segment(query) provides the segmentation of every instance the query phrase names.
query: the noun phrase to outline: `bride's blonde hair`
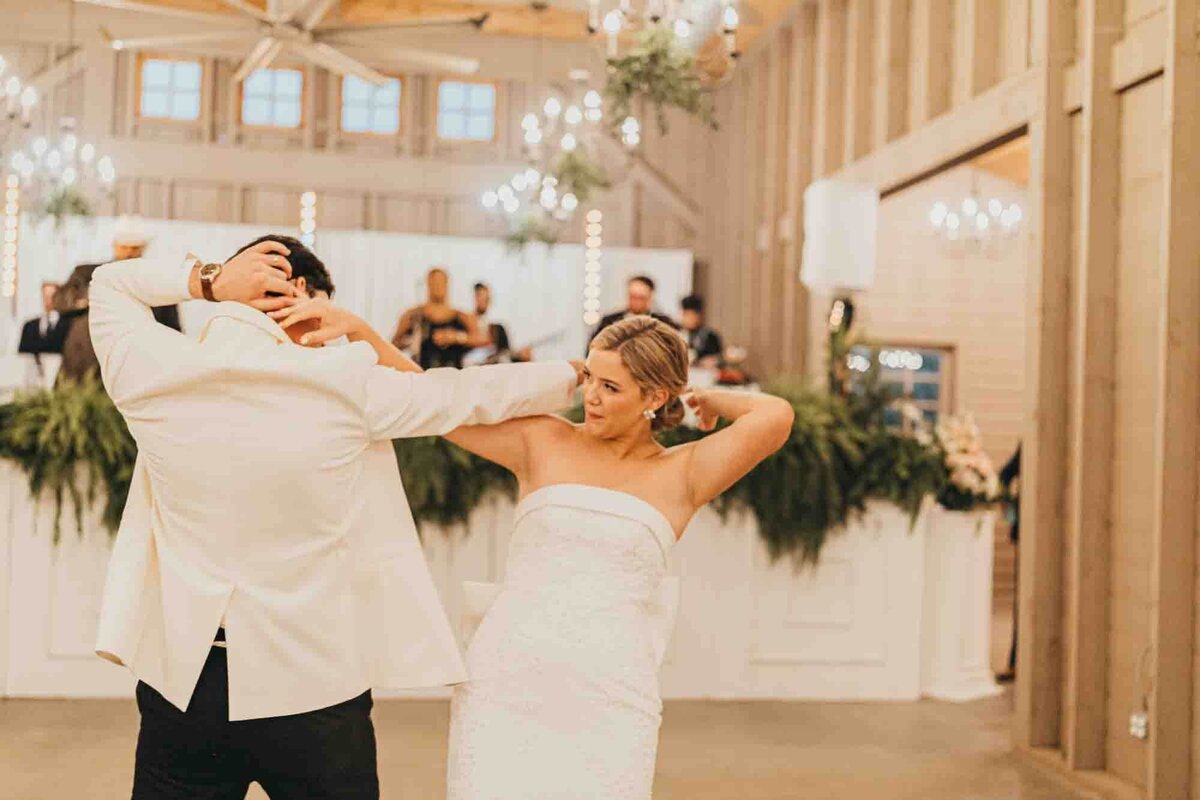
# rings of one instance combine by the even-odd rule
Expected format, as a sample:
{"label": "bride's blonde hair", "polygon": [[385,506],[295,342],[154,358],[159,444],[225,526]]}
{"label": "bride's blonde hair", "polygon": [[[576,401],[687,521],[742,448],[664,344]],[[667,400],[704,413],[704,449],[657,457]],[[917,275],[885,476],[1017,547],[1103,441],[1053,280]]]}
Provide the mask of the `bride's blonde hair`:
{"label": "bride's blonde hair", "polygon": [[687,347],[680,333],[670,326],[649,316],[639,315],[628,317],[601,330],[593,340],[589,349],[616,352],[644,395],[660,388],[668,391],[668,400],[657,411],[651,427],[655,431],[668,429],[679,424],[684,416],[684,406],[679,396],[687,387],[689,359]]}

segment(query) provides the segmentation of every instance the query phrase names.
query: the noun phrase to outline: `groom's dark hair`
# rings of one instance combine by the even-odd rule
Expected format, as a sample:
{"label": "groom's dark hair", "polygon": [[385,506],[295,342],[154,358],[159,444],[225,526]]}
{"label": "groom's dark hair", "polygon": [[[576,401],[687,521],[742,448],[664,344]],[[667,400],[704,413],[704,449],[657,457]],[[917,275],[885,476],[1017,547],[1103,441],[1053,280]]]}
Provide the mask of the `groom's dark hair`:
{"label": "groom's dark hair", "polygon": [[287,259],[292,269],[292,278],[305,278],[308,291],[312,293],[319,290],[324,291],[332,298],[335,288],[330,273],[321,260],[303,243],[294,237],[275,234],[269,234],[258,238],[241,247],[234,256],[262,242],[271,241],[283,244],[290,252]]}

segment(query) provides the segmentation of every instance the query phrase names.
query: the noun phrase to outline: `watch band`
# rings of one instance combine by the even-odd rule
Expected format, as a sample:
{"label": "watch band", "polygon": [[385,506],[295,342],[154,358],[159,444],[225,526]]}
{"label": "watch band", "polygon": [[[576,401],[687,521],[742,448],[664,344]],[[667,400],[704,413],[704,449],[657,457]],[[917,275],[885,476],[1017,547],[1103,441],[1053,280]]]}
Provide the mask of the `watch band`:
{"label": "watch band", "polygon": [[200,280],[202,293],[206,301],[213,302],[218,302],[213,291],[213,285],[216,279],[220,274],[219,266],[215,271],[214,275],[205,275],[206,268],[216,266],[211,264],[206,264],[201,267]]}

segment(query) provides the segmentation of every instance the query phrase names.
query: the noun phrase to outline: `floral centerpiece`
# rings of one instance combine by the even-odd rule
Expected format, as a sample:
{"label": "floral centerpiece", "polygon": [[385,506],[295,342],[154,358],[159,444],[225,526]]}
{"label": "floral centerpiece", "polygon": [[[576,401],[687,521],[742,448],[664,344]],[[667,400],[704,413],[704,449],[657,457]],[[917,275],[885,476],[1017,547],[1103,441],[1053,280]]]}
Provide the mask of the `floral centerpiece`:
{"label": "floral centerpiece", "polygon": [[[937,497],[938,504],[953,511],[971,511],[996,504],[1001,499],[1001,489],[998,474],[991,460],[983,448],[980,430],[970,414],[960,416],[942,416],[933,431],[933,442],[942,454],[947,478]],[[918,435],[929,436],[927,430]],[[906,409],[906,417],[913,413]]]}

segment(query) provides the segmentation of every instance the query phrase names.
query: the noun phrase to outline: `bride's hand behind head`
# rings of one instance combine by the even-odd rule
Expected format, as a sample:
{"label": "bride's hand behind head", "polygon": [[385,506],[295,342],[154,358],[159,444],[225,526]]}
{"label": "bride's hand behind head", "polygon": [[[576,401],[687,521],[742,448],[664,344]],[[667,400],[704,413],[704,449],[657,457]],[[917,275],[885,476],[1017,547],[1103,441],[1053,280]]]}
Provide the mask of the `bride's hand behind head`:
{"label": "bride's hand behind head", "polygon": [[628,317],[604,329],[593,340],[584,370],[583,391],[586,432],[601,438],[615,438],[639,431],[660,431],[677,425],[684,418],[684,406],[679,396],[686,386],[688,371],[687,345],[673,328],[648,316]]}

